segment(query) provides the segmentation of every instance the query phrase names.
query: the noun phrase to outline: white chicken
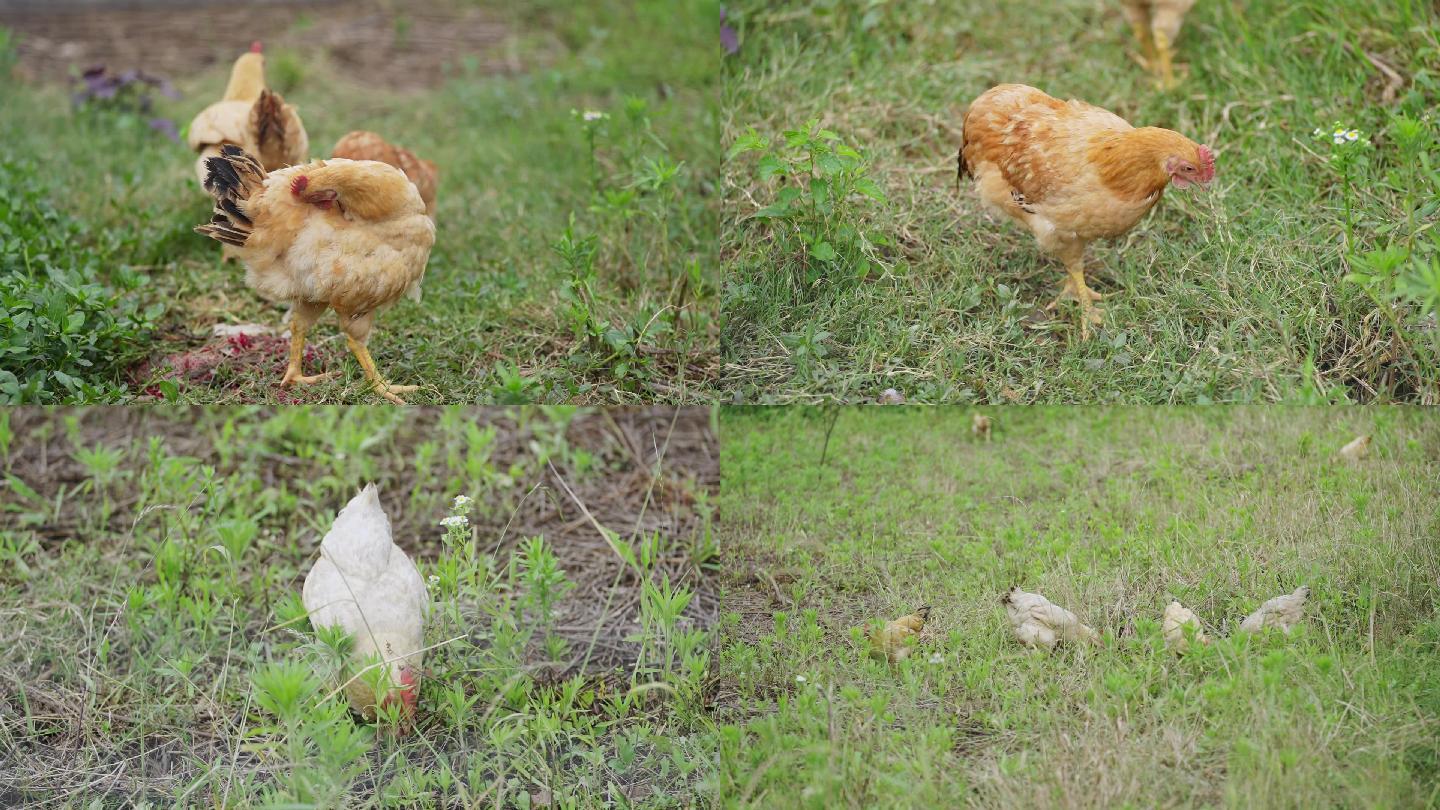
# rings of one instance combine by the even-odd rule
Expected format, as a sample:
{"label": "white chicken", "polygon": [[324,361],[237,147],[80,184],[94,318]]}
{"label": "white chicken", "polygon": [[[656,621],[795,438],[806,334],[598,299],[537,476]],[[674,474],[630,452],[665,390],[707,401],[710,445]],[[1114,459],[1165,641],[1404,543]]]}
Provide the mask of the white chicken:
{"label": "white chicken", "polygon": [[1278,628],[1287,634],[1303,619],[1305,604],[1311,589],[1303,584],[1292,593],[1275,597],[1266,601],[1243,621],[1239,628],[1242,633],[1257,633],[1269,628]]}
{"label": "white chicken", "polygon": [[[425,619],[430,608],[425,582],[411,559],[392,540],[390,522],[380,502],[376,486],[370,483],[342,509],[321,544],[321,555],[306,577],[301,598],[314,627],[339,626],[355,640],[343,690],[354,708],[369,720],[375,719],[377,705],[387,706],[399,701],[402,719],[413,720],[418,695]],[[381,661],[392,689],[378,697],[372,687],[373,678],[356,677],[362,669]]]}
{"label": "white chicken", "polygon": [[[1209,644],[1210,640],[1205,633],[1199,620],[1195,613],[1177,601],[1171,601],[1165,609],[1162,620],[1162,632],[1167,646],[1176,652],[1182,654],[1188,650],[1191,640],[1201,644]],[[1192,629],[1187,632],[1187,627]]]}
{"label": "white chicken", "polygon": [[1023,643],[1035,647],[1053,649],[1058,642],[1079,642],[1086,641],[1098,644],[1101,639],[1096,631],[1083,623],[1071,612],[1052,603],[1042,595],[1023,591],[1013,586],[1002,599],[1016,637]]}

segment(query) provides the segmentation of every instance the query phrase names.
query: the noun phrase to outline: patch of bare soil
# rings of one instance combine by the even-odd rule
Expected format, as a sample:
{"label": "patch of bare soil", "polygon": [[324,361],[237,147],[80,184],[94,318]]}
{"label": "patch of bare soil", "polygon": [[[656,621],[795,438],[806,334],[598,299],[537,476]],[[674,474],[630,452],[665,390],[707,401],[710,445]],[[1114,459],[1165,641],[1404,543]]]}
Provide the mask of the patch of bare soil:
{"label": "patch of bare soil", "polygon": [[0,23],[17,35],[18,75],[26,80],[63,81],[86,67],[99,64],[115,70],[137,69],[170,79],[231,62],[259,39],[268,51],[281,48],[305,52],[322,51],[336,67],[366,83],[401,90],[423,89],[440,83],[465,60],[482,73],[518,73],[526,67],[509,45],[511,31],[493,12],[432,2],[411,3],[392,0],[287,0],[280,2],[131,3],[123,5],[76,2],[35,3],[0,0]]}

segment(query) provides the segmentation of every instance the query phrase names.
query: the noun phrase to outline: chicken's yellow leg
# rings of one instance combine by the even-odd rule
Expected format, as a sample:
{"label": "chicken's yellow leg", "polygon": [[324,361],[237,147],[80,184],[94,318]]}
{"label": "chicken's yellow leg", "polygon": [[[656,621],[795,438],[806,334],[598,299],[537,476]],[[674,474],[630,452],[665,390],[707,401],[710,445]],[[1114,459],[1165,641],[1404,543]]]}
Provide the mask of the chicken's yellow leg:
{"label": "chicken's yellow leg", "polygon": [[395,394],[411,392],[419,390],[419,386],[398,386],[387,383],[380,375],[366,345],[353,337],[347,336],[348,345],[362,367],[363,372],[377,393],[396,404],[407,404]]}
{"label": "chicken's yellow leg", "polygon": [[297,302],[291,316],[291,342],[289,360],[285,374],[281,382],[282,387],[293,383],[312,384],[333,378],[338,372],[328,372],[316,375],[304,376],[302,368],[306,333],[324,311],[324,307],[317,307]]}
{"label": "chicken's yellow leg", "polygon": [[1163,32],[1156,31],[1154,35],[1154,45],[1158,62],[1158,72],[1157,79],[1162,89],[1173,89],[1177,84],[1174,75],[1172,62],[1173,56],[1173,47],[1168,35]]}
{"label": "chicken's yellow leg", "polygon": [[1156,50],[1148,27],[1141,19],[1131,19],[1131,26],[1134,37],[1141,50],[1141,63],[1147,70],[1152,69],[1155,62]]}
{"label": "chicken's yellow leg", "polygon": [[1067,280],[1060,294],[1046,309],[1055,309],[1061,300],[1068,298],[1075,300],[1080,306],[1082,318],[1082,339],[1089,339],[1091,325],[1100,326],[1103,322],[1103,310],[1093,303],[1102,299],[1103,295],[1094,291],[1087,286],[1084,276],[1083,257],[1066,262]]}

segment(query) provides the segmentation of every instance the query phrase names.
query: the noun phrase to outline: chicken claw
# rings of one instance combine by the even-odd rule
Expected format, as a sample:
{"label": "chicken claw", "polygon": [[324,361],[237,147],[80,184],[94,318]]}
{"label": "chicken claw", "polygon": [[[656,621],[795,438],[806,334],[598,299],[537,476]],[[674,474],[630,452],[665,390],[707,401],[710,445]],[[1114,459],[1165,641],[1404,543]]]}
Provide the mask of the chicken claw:
{"label": "chicken claw", "polygon": [[1090,335],[1090,325],[1099,326],[1103,324],[1103,309],[1094,305],[1095,301],[1103,300],[1104,295],[1094,291],[1085,284],[1083,271],[1069,271],[1069,275],[1060,293],[1045,309],[1050,310],[1056,309],[1060,301],[1067,299],[1077,301],[1081,310],[1082,339],[1088,339]]}
{"label": "chicken claw", "polygon": [[413,392],[419,390],[418,386],[407,385],[403,386],[392,385],[385,381],[379,373],[373,360],[365,344],[347,336],[347,343],[359,362],[366,377],[371,383],[374,390],[383,397],[395,404],[403,405],[408,403],[395,394]]}

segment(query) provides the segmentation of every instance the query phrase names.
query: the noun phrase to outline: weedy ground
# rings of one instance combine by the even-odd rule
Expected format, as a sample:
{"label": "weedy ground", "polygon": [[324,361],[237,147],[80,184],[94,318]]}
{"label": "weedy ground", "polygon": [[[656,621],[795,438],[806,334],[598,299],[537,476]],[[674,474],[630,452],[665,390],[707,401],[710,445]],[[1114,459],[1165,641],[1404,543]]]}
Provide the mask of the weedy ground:
{"label": "weedy ground", "polygon": [[[1439,248],[1434,229],[1440,150],[1433,110],[1440,99],[1440,50],[1434,5],[1413,1],[1201,2],[1189,14],[1177,47],[1187,75],[1177,91],[1160,92],[1131,57],[1136,50],[1116,2],[1093,0],[936,0],[899,4],[829,0],[727,5],[740,51],[723,59],[724,217],[723,357],[727,382],[750,402],[864,401],[893,386],[914,402],[1440,401]],[[1073,307],[1045,313],[1064,276],[1058,263],[1040,253],[1030,233],[984,214],[968,180],[956,194],[955,161],[964,109],[982,91],[1004,81],[1030,84],[1060,98],[1078,98],[1110,109],[1135,124],[1169,127],[1216,148],[1218,175],[1208,192],[1167,192],[1159,208],[1121,240],[1091,246],[1087,270],[1105,299],[1105,327],[1083,343]],[[1360,136],[1339,146],[1331,137],[1337,122]]]}
{"label": "weedy ground", "polygon": [[[1261,407],[1223,409],[990,409],[997,433],[989,444],[971,439],[969,412],[942,409],[728,410],[722,415],[722,646],[718,655],[721,788],[729,806],[858,807],[1201,807],[1434,807],[1440,798],[1440,524],[1434,507],[1440,475],[1440,420],[1424,411]],[[1012,584],[1044,594],[1104,633],[1103,646],[1036,654],[1014,641],[1000,599]],[[893,667],[867,658],[862,628],[924,605],[933,608],[916,652]],[[1259,602],[1305,584],[1313,588],[1307,619],[1291,636],[1238,637],[1236,626]],[[1172,597],[1196,611],[1215,642],[1181,659],[1164,649],[1160,613]],[[1368,460],[1342,464],[1334,451],[1362,432],[1374,436]]]}
{"label": "weedy ground", "polygon": [[[381,316],[372,344],[377,363],[394,383],[422,385],[412,403],[626,403],[704,399],[718,373],[718,297],[713,269],[718,207],[716,7],[713,2],[500,3],[441,0],[425,7],[375,9],[394,24],[377,45],[407,58],[391,67],[353,52],[332,55],[324,7],[295,8],[291,26],[266,48],[269,82],[302,111],[314,157],[324,157],[341,134],[370,128],[440,164],[438,229],[420,303],[403,302]],[[310,364],[343,373],[337,381],[297,391],[281,389],[284,308],[262,301],[245,285],[240,267],[221,264],[219,246],[191,231],[209,217],[206,197],[193,180],[193,155],[147,125],[152,115],[184,125],[222,92],[234,53],[203,70],[168,76],[183,95],[176,101],[155,96],[153,112],[139,113],[114,98],[72,108],[65,85],[15,81],[0,82],[0,175],[7,193],[0,200],[5,313],[0,319],[0,395],[10,402],[101,401],[159,398],[186,403],[375,403],[330,316],[319,329]],[[493,48],[416,70],[411,17],[446,9],[475,13],[506,32]],[[248,323],[275,327],[277,335],[239,343],[214,335],[214,326]],[[0,73],[14,66],[18,36],[0,30]],[[606,116],[586,122],[586,110]]]}
{"label": "weedy ground", "polygon": [[[713,789],[716,746],[702,711],[717,609],[712,582],[718,456],[709,410],[663,408],[595,413],[571,408],[433,409],[407,415],[389,407],[158,411],[104,409],[0,412],[0,645],[0,804],[7,806],[142,806],[493,807],[694,806]],[[403,737],[390,722],[363,723],[334,692],[337,657],[309,626],[299,599],[301,583],[338,508],[366,481],[377,481],[397,539],[428,577],[432,606],[417,726]],[[439,521],[466,513],[469,526],[444,529]],[[452,503],[456,494],[475,499],[467,508]]]}

